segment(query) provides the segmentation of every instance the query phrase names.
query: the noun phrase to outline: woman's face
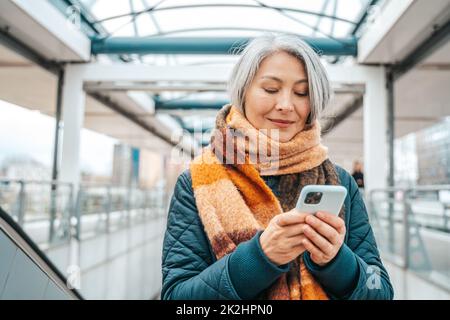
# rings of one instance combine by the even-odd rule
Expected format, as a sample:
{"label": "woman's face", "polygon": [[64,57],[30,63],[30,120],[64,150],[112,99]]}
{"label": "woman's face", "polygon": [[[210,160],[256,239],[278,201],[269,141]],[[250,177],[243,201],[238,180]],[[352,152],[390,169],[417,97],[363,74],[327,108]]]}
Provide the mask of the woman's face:
{"label": "woman's face", "polygon": [[304,66],[297,58],[287,53],[282,51],[265,58],[261,63],[256,75],[249,87],[245,96],[245,115],[249,122],[257,129],[267,129],[270,136],[273,136],[273,130],[278,130],[279,138],[279,142],[286,142],[292,139],[296,134],[304,129],[310,110],[308,81]]}

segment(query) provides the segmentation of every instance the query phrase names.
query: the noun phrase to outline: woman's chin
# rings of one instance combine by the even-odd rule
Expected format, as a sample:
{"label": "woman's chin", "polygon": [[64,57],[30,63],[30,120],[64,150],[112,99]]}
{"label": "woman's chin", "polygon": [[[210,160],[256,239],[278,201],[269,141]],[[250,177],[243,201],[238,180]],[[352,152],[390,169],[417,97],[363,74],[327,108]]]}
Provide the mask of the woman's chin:
{"label": "woman's chin", "polygon": [[290,141],[293,137],[294,136],[290,133],[283,130],[278,129],[274,129],[274,131],[270,136],[270,137],[272,140],[276,140],[279,142],[286,142]]}
{"label": "woman's chin", "polygon": [[284,135],[286,134],[280,134],[279,141],[279,142],[283,143],[288,142],[294,137],[291,134],[287,135],[289,134]]}
{"label": "woman's chin", "polygon": [[285,130],[278,128],[261,128],[263,129],[259,129],[259,131],[270,138],[270,139],[275,140],[281,142],[287,142],[292,139],[293,135]]}

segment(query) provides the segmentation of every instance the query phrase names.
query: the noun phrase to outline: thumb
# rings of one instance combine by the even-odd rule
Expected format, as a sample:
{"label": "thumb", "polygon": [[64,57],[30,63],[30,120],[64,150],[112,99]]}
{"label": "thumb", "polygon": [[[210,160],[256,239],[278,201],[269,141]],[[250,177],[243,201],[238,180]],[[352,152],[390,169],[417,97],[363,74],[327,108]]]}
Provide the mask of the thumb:
{"label": "thumb", "polygon": [[282,213],[277,216],[277,224],[282,227],[294,224],[303,223],[305,222],[305,218],[307,215],[306,213],[302,213],[297,210],[295,208],[291,210],[283,213]]}

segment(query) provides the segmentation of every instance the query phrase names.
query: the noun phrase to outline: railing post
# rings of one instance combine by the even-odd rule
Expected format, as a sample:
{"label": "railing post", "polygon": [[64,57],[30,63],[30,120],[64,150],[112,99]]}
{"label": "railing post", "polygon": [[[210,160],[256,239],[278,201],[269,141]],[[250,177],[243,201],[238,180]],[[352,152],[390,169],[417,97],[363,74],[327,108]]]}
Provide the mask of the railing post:
{"label": "railing post", "polygon": [[74,211],[76,220],[75,233],[75,238],[79,241],[81,241],[81,217],[82,219],[81,207],[83,199],[83,190],[81,186],[78,189],[75,205]]}
{"label": "railing post", "polygon": [[153,202],[152,197],[153,197],[152,188],[151,186],[148,190],[147,188],[147,210],[148,220],[153,220],[153,210],[152,206]]}
{"label": "railing post", "polygon": [[149,196],[150,198],[150,202],[149,206],[151,211],[150,214],[152,221],[156,217],[155,204],[155,188],[153,185],[151,189],[150,188],[150,192]]}
{"label": "railing post", "polygon": [[373,196],[374,190],[371,190],[369,193],[368,200],[369,216],[369,220],[371,220],[375,219],[375,215],[374,210],[375,212],[375,206],[373,200]]}
{"label": "railing post", "polygon": [[49,244],[53,243],[55,231],[56,208],[56,202],[57,184],[52,181],[50,184],[51,188],[50,193],[50,215],[49,236]]}
{"label": "railing post", "polygon": [[109,233],[110,233],[110,219],[111,207],[112,207],[111,203],[112,199],[111,192],[111,188],[109,185],[107,188],[107,196],[106,213],[106,232]]}
{"label": "railing post", "polygon": [[169,203],[167,185],[167,181],[165,180],[163,181],[162,192],[162,211],[160,216],[163,217],[166,215],[168,209]]}
{"label": "railing post", "polygon": [[127,213],[126,228],[130,228],[131,224],[131,186],[128,186],[127,189],[127,199],[126,203],[127,209],[126,208]]}
{"label": "railing post", "polygon": [[19,181],[20,187],[18,199],[17,214],[17,221],[20,226],[23,227],[24,223],[26,201],[25,184],[26,183],[22,180]]}
{"label": "railing post", "polygon": [[409,190],[405,190],[403,193],[403,202],[404,206],[403,210],[404,230],[403,238],[404,254],[404,269],[408,269],[410,265],[410,210],[410,202],[408,198],[409,196]]}
{"label": "railing post", "polygon": [[448,218],[450,218],[448,214],[450,210],[450,203],[449,205],[448,203],[443,206],[443,225],[445,230],[449,231],[450,229],[450,223],[449,225],[450,219]]}
{"label": "railing post", "polygon": [[68,210],[68,232],[70,240],[73,236],[72,228],[71,225],[72,221],[72,217],[75,217],[75,207],[74,188],[72,184],[69,184],[69,198],[67,206],[68,207],[67,212]]}
{"label": "railing post", "polygon": [[394,247],[395,239],[395,232],[394,228],[395,224],[394,218],[395,208],[395,202],[394,204],[395,197],[393,194],[394,191],[388,191],[388,250],[393,254],[395,254],[395,245]]}

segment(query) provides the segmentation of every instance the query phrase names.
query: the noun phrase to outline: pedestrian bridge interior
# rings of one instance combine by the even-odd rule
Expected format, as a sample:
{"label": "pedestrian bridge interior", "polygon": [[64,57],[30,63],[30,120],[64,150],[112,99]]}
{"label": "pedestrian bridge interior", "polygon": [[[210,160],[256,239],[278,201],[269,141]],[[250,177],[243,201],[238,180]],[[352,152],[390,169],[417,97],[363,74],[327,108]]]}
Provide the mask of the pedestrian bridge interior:
{"label": "pedestrian bridge interior", "polygon": [[328,147],[331,160],[352,173],[355,160],[364,164],[364,197],[379,249],[394,286],[395,299],[450,299],[450,0],[384,0],[256,1],[116,0],[3,0],[0,6],[0,299],[160,299],[161,281],[161,253],[169,204],[177,178],[192,158],[208,145],[217,112],[228,100],[227,81],[241,50],[250,39],[267,32],[295,34],[303,39],[319,53],[332,83],[333,95],[330,105],[321,118],[323,144]]}

